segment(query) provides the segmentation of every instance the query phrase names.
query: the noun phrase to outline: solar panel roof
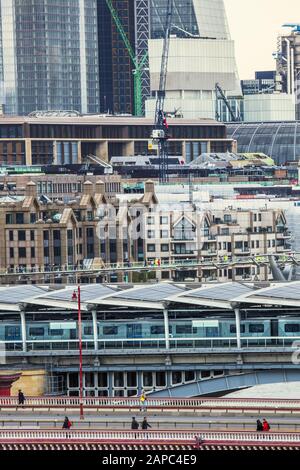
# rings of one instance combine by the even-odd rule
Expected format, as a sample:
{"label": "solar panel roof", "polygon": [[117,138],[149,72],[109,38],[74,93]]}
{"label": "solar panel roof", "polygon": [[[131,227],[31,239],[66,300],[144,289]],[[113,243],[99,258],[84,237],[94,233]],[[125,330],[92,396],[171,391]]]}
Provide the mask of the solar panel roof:
{"label": "solar panel roof", "polygon": [[161,284],[152,285],[142,288],[135,289],[125,290],[114,296],[114,298],[121,298],[127,300],[135,300],[155,302],[156,301],[161,301],[171,296],[179,293],[184,291],[185,289],[173,284],[163,283],[159,283]]}
{"label": "solar panel roof", "polygon": [[210,299],[213,300],[230,301],[237,297],[249,293],[254,289],[249,286],[237,283],[233,283],[231,284],[223,284],[225,285],[219,284],[218,286],[211,288],[202,288],[194,290],[188,291],[186,296],[190,297]]}
{"label": "solar panel roof", "polygon": [[25,300],[38,295],[42,294],[47,291],[43,288],[33,285],[23,285],[21,286],[16,286],[4,288],[0,290],[0,303],[14,304],[21,303]]}
{"label": "solar panel roof", "polygon": [[[100,284],[90,284],[81,286],[81,302],[87,302],[100,297],[115,293],[115,290],[107,286]],[[47,299],[57,300],[64,301],[72,301],[72,295],[74,290],[77,294],[77,288],[75,285],[73,290],[69,288],[65,289],[57,290],[46,296]]]}
{"label": "solar panel roof", "polygon": [[255,295],[255,296],[264,297],[268,297],[285,299],[298,300],[300,301],[300,283],[285,283],[287,284],[273,288],[271,288],[262,292],[258,291]]}

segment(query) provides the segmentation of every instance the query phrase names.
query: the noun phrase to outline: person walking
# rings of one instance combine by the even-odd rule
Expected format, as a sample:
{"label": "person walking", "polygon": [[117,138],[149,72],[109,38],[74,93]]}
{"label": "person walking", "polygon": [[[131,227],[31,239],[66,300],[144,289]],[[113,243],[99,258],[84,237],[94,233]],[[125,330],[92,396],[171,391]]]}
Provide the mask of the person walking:
{"label": "person walking", "polygon": [[140,411],[147,411],[146,402],[147,398],[145,392],[143,391],[140,397]]}
{"label": "person walking", "polygon": [[18,394],[18,404],[22,406],[23,407],[25,402],[25,398],[24,394],[21,389],[19,389]]}
{"label": "person walking", "polygon": [[257,425],[256,428],[257,431],[263,431],[263,426],[262,422],[258,419],[257,418],[256,425]]}
{"label": "person walking", "polygon": [[268,431],[270,430],[270,426],[266,419],[263,419],[263,424],[262,422],[263,427],[263,431],[267,432]]}
{"label": "person walking", "polygon": [[[68,417],[66,415],[63,423],[62,429],[64,429],[68,431],[69,431],[72,425],[72,424]],[[66,432],[66,438],[69,438],[70,437],[69,432]]]}
{"label": "person walking", "polygon": [[62,429],[70,429],[72,425],[72,424],[68,418],[66,415],[63,423]]}
{"label": "person walking", "polygon": [[[141,426],[142,430],[145,431],[149,428],[153,428],[152,427],[148,422],[146,417],[145,416],[141,424]],[[148,433],[144,433],[144,437],[147,438],[148,438]]]}
{"label": "person walking", "polygon": [[[135,418],[136,417],[132,417],[131,428],[133,430],[137,430],[139,428],[139,424]],[[137,435],[136,432],[134,435],[136,440]]]}
{"label": "person walking", "polygon": [[146,417],[145,416],[142,422],[142,425],[141,426],[143,430],[147,430],[147,428],[152,428],[152,427],[148,422]]}

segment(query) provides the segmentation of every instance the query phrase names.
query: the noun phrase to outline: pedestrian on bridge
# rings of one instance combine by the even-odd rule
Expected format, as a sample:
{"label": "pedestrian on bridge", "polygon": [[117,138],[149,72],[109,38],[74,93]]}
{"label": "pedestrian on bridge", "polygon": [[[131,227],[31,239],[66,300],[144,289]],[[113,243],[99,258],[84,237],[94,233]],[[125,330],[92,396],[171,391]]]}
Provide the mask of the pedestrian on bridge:
{"label": "pedestrian on bridge", "polygon": [[256,430],[259,431],[263,431],[263,424],[258,418],[256,422],[257,424]]}
{"label": "pedestrian on bridge", "polygon": [[140,398],[140,411],[147,411],[146,401],[147,399],[146,395],[144,391],[142,391]]}
{"label": "pedestrian on bridge", "polygon": [[[141,427],[143,431],[146,431],[147,429],[152,427],[148,422],[146,417],[145,416],[141,424]],[[144,437],[147,438],[148,438],[148,433],[144,433]]]}
{"label": "pedestrian on bridge", "polygon": [[263,431],[265,431],[265,432],[270,430],[270,426],[266,419],[263,419]]}
{"label": "pedestrian on bridge", "polygon": [[63,423],[62,429],[70,429],[72,425],[72,424],[68,418],[66,415]]}
{"label": "pedestrian on bridge", "polygon": [[152,427],[148,422],[146,417],[144,417],[144,418],[141,425],[142,429],[143,430],[147,430],[148,426],[150,428]]}
{"label": "pedestrian on bridge", "polygon": [[23,407],[24,407],[25,399],[24,393],[23,393],[21,389],[19,389],[18,394],[18,404],[22,406]]}
{"label": "pedestrian on bridge", "polygon": [[[131,429],[133,430],[137,430],[139,428],[139,424],[135,418],[136,417],[132,417]],[[135,440],[137,436],[136,432],[134,435],[135,438]]]}

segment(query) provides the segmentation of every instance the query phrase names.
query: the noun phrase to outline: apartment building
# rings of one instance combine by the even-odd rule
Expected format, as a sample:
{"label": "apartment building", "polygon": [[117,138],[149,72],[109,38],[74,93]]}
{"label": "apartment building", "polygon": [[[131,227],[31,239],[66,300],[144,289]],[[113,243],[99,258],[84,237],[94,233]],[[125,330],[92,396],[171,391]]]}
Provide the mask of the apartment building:
{"label": "apartment building", "polygon": [[180,281],[198,278],[200,280],[210,281],[217,280],[221,281],[236,280],[268,280],[271,275],[268,264],[259,265],[254,262],[255,256],[260,258],[265,254],[283,254],[291,251],[290,237],[284,212],[279,209],[230,209],[214,210],[187,206],[183,208],[173,204],[173,211],[168,208],[169,212],[159,211],[148,216],[146,228],[146,259],[151,263],[160,258],[161,263],[168,262],[172,263],[196,260],[201,261],[202,266],[198,268],[166,271],[161,271],[160,275],[163,280],[171,277],[175,280]]}
{"label": "apartment building", "polygon": [[[69,202],[53,201],[37,194],[37,185],[33,182],[27,183],[24,196],[0,196],[0,268],[2,272],[38,270],[66,269],[66,266],[86,267],[137,262],[142,262],[149,267],[149,272],[145,274],[151,278],[183,280],[197,279],[204,280],[265,280],[270,278],[269,266],[255,263],[254,257],[264,254],[283,254],[291,250],[285,216],[282,210],[263,209],[259,210],[237,209],[207,209],[185,203],[159,204],[153,181],[145,182],[144,194],[130,194],[122,193],[108,197],[103,181],[92,182],[84,181],[82,194]],[[107,275],[95,274],[85,280],[110,281],[139,280],[139,273],[112,272]],[[176,269],[168,266],[164,269],[153,270],[152,266],[158,263],[162,265],[192,260],[202,263],[199,267]],[[63,283],[67,279],[57,278]]]}

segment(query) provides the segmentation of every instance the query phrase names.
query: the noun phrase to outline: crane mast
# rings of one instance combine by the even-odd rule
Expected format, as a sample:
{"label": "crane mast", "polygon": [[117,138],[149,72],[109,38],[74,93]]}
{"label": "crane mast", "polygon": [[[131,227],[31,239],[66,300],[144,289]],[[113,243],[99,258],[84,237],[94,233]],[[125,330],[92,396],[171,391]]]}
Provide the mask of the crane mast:
{"label": "crane mast", "polygon": [[124,29],[120,19],[113,5],[112,0],[105,0],[114,22],[128,52],[130,58],[134,67],[133,73],[134,77],[134,114],[137,116],[142,116],[143,114],[142,88],[141,74],[144,67],[147,61],[148,57],[148,53],[146,52],[143,57],[139,60],[134,51]]}
{"label": "crane mast", "polygon": [[168,126],[164,112],[164,106],[167,71],[169,52],[170,39],[171,23],[173,11],[173,0],[167,0],[167,12],[164,33],[161,64],[159,86],[156,103],[155,114],[155,120],[152,132],[152,138],[158,149],[159,165],[159,180],[162,184],[168,181]]}

